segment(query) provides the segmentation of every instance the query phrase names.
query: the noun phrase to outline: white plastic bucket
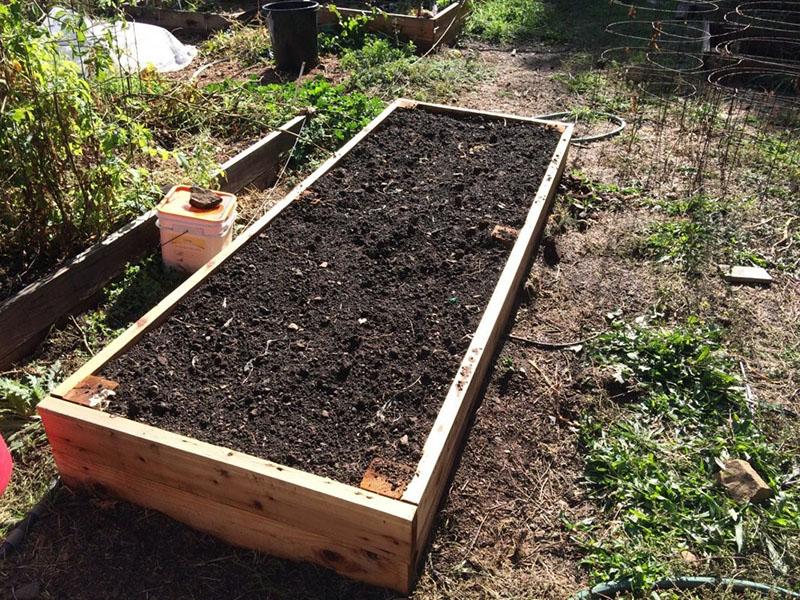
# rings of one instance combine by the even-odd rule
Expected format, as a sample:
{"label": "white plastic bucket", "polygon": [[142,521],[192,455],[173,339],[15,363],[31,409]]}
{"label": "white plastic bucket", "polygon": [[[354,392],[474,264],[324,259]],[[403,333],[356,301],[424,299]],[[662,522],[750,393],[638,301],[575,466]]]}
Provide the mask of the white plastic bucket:
{"label": "white plastic bucket", "polygon": [[189,204],[191,193],[191,186],[174,186],[159,204],[157,210],[157,222],[160,232],[162,259],[167,266],[188,273],[192,273],[208,262],[231,242],[233,234],[233,227],[236,217],[236,196],[221,191],[212,191],[223,200],[216,208],[209,210],[196,209]]}

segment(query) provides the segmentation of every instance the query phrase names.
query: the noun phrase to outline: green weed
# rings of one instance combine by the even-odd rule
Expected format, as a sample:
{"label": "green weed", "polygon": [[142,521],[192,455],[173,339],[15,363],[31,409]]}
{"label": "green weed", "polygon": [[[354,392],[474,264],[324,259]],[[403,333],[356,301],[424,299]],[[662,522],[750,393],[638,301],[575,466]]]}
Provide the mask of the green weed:
{"label": "green weed", "polygon": [[[800,491],[792,482],[800,472],[796,454],[786,442],[797,437],[798,423],[782,423],[776,428],[755,421],[742,389],[733,360],[722,349],[720,331],[693,318],[675,328],[658,328],[644,322],[633,325],[614,323],[610,331],[591,342],[590,357],[596,365],[609,371],[614,386],[626,400],[583,417],[580,434],[586,457],[585,480],[588,493],[603,509],[605,516],[570,525],[585,554],[583,561],[594,582],[627,579],[642,590],[659,578],[685,573],[688,567],[679,560],[680,551],[689,551],[702,560],[735,561],[738,569],[771,569],[774,577],[786,576],[798,567],[800,552]],[[730,458],[746,459],[774,489],[774,497],[760,504],[736,503],[714,481],[721,462]]]}
{"label": "green weed", "polygon": [[559,73],[552,76],[552,79],[565,85],[565,86],[570,93],[578,95],[584,95],[592,92],[596,92],[608,86],[608,80],[604,75],[596,71],[586,70],[574,74],[570,73]]}
{"label": "green weed", "polygon": [[703,195],[699,195],[686,198],[655,201],[654,205],[672,218],[649,225],[638,247],[639,253],[644,256],[657,259],[662,262],[673,262],[686,272],[696,272],[714,260],[720,263],[729,262],[735,259],[756,255],[748,246],[749,240],[741,231],[737,231],[730,216],[732,208],[731,202]]}
{"label": "green weed", "polygon": [[295,83],[262,85],[255,79],[242,83],[227,80],[204,87],[204,96],[208,99],[213,98],[222,112],[227,112],[229,121],[223,126],[229,131],[238,128],[249,131],[263,131],[265,124],[277,127],[299,113],[306,112],[310,116],[293,155],[295,163],[310,156],[337,149],[353,136],[381,111],[384,105],[379,99],[369,97],[357,91],[350,92],[342,85],[335,85],[320,77],[299,85]]}
{"label": "green weed", "polygon": [[139,318],[181,283],[186,278],[183,274],[165,267],[159,255],[152,255],[139,262],[128,264],[122,276],[104,288],[104,301],[97,309],[86,314],[83,318],[84,327],[89,343],[92,347],[99,348],[122,332],[132,322]]}
{"label": "green weed", "polygon": [[623,113],[629,112],[631,107],[631,100],[623,91],[619,85],[613,85],[604,74],[595,70],[587,69],[574,72],[566,72],[553,75],[552,79],[563,84],[569,93],[580,97],[588,106],[581,107],[587,115],[598,112]]}
{"label": "green weed", "polygon": [[406,96],[421,100],[448,98],[457,91],[478,80],[482,75],[482,70],[476,62],[465,58],[457,51],[442,53],[420,60],[415,56],[413,44],[395,46],[388,39],[369,36],[361,48],[344,52],[341,59],[341,66],[351,72],[350,78],[345,84],[349,90],[358,90],[388,99],[400,96]]}
{"label": "green weed", "polygon": [[593,180],[579,170],[573,170],[565,180],[566,189],[561,196],[561,201],[555,206],[552,222],[557,230],[562,231],[571,226],[575,226],[580,230],[585,229],[596,215],[603,211],[614,211],[623,209],[634,203],[641,203],[643,192],[641,188],[634,186],[622,186],[613,183],[609,184]]}
{"label": "green weed", "polygon": [[363,46],[367,36],[366,24],[374,17],[377,11],[373,9],[372,14],[364,14],[345,19],[333,4],[326,8],[336,16],[338,23],[333,33],[323,32],[319,33],[319,44],[320,52],[327,53],[339,54],[348,49],[357,49]]}
{"label": "green weed", "polygon": [[476,3],[466,25],[466,32],[470,35],[489,42],[507,44],[528,41],[538,38],[548,41],[563,41],[564,31],[555,25],[552,8],[541,0],[484,0]]}

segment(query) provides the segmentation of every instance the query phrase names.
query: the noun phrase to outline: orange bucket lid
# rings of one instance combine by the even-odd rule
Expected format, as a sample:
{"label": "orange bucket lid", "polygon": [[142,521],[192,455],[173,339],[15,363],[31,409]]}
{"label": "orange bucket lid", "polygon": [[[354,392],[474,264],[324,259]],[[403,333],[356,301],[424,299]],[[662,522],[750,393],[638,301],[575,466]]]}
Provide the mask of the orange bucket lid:
{"label": "orange bucket lid", "polygon": [[206,210],[194,207],[190,203],[192,185],[179,185],[172,188],[158,205],[157,209],[160,214],[169,215],[180,218],[216,222],[226,221],[229,217],[236,204],[236,195],[216,190],[208,190],[220,197],[222,201],[216,207]]}

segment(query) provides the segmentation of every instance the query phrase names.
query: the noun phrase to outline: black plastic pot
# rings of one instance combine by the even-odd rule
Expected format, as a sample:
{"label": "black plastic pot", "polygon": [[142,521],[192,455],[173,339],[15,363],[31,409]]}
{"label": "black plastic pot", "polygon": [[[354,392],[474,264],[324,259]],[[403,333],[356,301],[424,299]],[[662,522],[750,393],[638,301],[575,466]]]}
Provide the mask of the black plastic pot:
{"label": "black plastic pot", "polygon": [[285,0],[266,4],[262,8],[262,14],[267,18],[273,53],[278,70],[297,73],[303,68],[305,73],[319,63],[317,36],[317,11],[320,5],[312,0]]}

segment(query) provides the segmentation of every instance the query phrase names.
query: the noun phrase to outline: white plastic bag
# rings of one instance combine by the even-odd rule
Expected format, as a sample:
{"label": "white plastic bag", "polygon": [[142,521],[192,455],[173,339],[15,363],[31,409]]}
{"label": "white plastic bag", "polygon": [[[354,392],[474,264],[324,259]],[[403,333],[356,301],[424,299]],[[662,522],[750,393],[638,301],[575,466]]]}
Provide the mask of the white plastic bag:
{"label": "white plastic bag", "polygon": [[[59,42],[60,51],[71,60],[82,65],[84,58],[94,45],[102,44],[109,50],[111,57],[122,72],[138,72],[151,65],[157,72],[168,72],[180,70],[190,64],[198,52],[194,46],[183,44],[166,29],[153,25],[120,21],[111,23],[79,16],[71,10],[60,7],[53,7],[45,18],[44,25]],[[82,34],[80,41],[75,29],[85,30],[85,40]],[[76,29],[74,23],[80,23],[80,27]]]}

